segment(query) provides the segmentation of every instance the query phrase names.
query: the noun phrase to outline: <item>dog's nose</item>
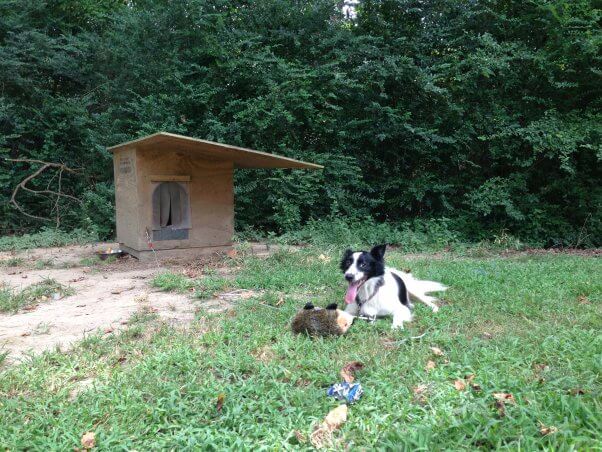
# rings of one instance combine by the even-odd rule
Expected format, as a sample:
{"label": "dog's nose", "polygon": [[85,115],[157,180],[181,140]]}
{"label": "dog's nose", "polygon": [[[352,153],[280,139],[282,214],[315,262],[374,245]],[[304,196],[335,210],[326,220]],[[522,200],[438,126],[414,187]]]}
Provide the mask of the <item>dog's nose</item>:
{"label": "dog's nose", "polygon": [[354,277],[353,275],[349,274],[345,274],[345,279],[349,282],[353,281]]}

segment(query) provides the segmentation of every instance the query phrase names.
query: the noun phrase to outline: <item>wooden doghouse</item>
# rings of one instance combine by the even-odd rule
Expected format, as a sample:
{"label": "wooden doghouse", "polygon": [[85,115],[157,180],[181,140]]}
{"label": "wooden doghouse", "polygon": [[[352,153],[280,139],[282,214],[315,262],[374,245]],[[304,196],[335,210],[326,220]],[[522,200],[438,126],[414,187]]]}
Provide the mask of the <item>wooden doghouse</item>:
{"label": "wooden doghouse", "polygon": [[113,153],[114,162],[117,240],[123,250],[140,259],[152,258],[151,243],[158,256],[169,257],[191,257],[229,249],[234,231],[234,200],[233,173],[235,168],[278,168],[319,169],[323,166],[258,151],[162,132],[107,148]]}

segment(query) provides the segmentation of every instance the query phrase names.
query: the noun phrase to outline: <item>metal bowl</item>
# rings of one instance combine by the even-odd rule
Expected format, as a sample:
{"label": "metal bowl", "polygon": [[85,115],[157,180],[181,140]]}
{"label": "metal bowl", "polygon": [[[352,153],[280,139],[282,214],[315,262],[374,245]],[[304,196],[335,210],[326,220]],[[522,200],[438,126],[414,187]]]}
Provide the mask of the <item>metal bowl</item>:
{"label": "metal bowl", "polygon": [[118,250],[106,251],[99,251],[96,253],[101,260],[106,260],[110,257],[113,256],[118,257],[122,257],[126,255],[127,254],[126,252],[119,249]]}

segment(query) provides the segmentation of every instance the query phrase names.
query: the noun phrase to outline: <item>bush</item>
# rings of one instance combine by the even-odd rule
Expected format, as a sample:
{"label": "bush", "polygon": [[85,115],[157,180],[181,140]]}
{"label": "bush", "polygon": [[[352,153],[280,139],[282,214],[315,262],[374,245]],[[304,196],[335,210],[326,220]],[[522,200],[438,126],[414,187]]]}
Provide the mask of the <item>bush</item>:
{"label": "bush", "polygon": [[282,243],[297,244],[309,243],[321,246],[336,246],[367,247],[382,243],[400,246],[407,251],[415,251],[441,249],[448,245],[460,243],[466,239],[459,233],[453,230],[453,223],[448,219],[416,220],[396,225],[388,223],[378,223],[371,219],[364,220],[335,218],[324,220],[313,220],[297,231],[285,233],[276,240]]}

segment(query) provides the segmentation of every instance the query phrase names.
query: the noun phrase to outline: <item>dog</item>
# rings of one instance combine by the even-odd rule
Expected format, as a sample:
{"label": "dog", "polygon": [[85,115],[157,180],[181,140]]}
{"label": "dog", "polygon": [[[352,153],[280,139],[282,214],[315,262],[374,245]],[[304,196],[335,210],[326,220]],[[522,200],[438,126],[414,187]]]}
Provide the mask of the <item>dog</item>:
{"label": "dog", "polygon": [[444,291],[448,288],[439,282],[418,280],[410,273],[403,272],[385,266],[384,259],[386,244],[374,246],[369,252],[347,249],[344,253],[340,266],[345,278],[349,285],[344,299],[347,304],[345,311],[354,316],[364,316],[371,320],[384,316],[393,315],[392,329],[403,329],[403,322],[408,322],[412,320],[412,305],[411,298],[422,302],[431,308],[436,313],[439,307],[434,303],[437,299],[426,294],[431,292]]}

